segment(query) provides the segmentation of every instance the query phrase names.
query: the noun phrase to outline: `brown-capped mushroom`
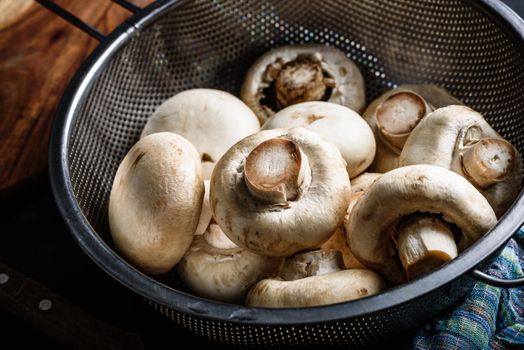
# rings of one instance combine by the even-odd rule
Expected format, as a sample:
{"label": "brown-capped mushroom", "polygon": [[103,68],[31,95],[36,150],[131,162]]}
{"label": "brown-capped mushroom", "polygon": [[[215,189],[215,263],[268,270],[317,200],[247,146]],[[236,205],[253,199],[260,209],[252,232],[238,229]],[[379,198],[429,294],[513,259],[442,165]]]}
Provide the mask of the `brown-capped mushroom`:
{"label": "brown-capped mushroom", "polygon": [[204,186],[201,173],[201,166],[196,149],[184,138],[176,134],[167,132],[153,134],[139,140],[130,150],[121,163],[115,176],[109,200],[109,223],[111,235],[117,249],[134,266],[147,273],[159,274],[169,271],[182,257],[190,245],[199,220],[204,192]]}
{"label": "brown-capped mushroom", "polygon": [[411,90],[400,87],[399,88],[388,91],[372,102],[367,108],[363,117],[370,126],[374,133],[377,145],[375,158],[368,170],[374,172],[384,173],[398,167],[398,158],[410,133],[423,117],[432,111],[432,108],[422,96]]}
{"label": "brown-capped mushroom", "polygon": [[493,208],[498,217],[503,215],[518,194],[522,175],[522,161],[520,153],[508,142],[504,140],[484,119],[481,114],[465,106],[450,106],[436,110],[430,114],[414,129],[404,147],[399,159],[400,166],[419,164],[428,164],[440,166],[453,171],[465,177],[484,195]]}
{"label": "brown-capped mushroom", "polygon": [[296,104],[288,107],[278,112],[265,122],[262,128],[264,130],[280,128],[304,127],[315,132],[328,141],[332,142],[336,145],[347,164],[347,170],[351,179],[362,172],[370,165],[374,158],[375,154],[375,140],[372,130],[362,117],[352,110],[344,106],[328,102],[315,101]]}
{"label": "brown-capped mushroom", "polygon": [[213,89],[191,89],[179,93],[170,98],[160,105],[148,120],[142,132],[142,137],[157,132],[174,132],[184,137],[192,143],[199,153],[202,163],[204,179],[210,179],[214,166],[227,149],[244,137],[259,131],[260,125],[254,113],[238,98],[227,92]]}
{"label": "brown-capped mushroom", "polygon": [[251,67],[245,77],[241,91],[241,98],[255,113],[262,124],[277,111],[293,104],[310,101],[327,101],[346,106],[358,112],[363,111],[365,104],[365,95],[364,80],[357,66],[341,51],[333,47],[315,44],[285,46],[274,49],[261,56]]}
{"label": "brown-capped mushroom", "polygon": [[365,269],[352,269],[345,271],[339,251],[321,250],[299,254],[287,259],[281,273],[281,278],[266,279],[258,282],[249,292],[246,298],[246,305],[254,307],[279,308],[300,307],[306,307],[338,303],[358,299],[375,294],[385,289],[385,284],[381,277],[373,271]]}
{"label": "brown-capped mushroom", "polygon": [[259,280],[269,277],[278,272],[284,259],[261,256],[239,247],[229,240],[221,230],[217,224],[211,223],[203,235],[195,237],[191,246],[177,266],[177,272],[184,283],[197,295],[216,300],[235,303],[243,303],[246,295],[251,287]]}
{"label": "brown-capped mushroom", "polygon": [[303,250],[314,249],[327,240],[341,223],[349,202],[350,188],[349,178],[345,168],[345,163],[335,145],[322,139],[318,134],[303,128],[266,130],[247,137],[229,149],[217,164],[211,180],[210,200],[214,218],[226,235],[236,244],[251,250],[257,254],[280,257],[288,256]]}
{"label": "brown-capped mushroom", "polygon": [[[458,174],[441,167],[430,165],[414,165],[395,169],[385,174],[368,189],[352,210],[346,229],[349,246],[357,259],[362,263],[380,273],[392,284],[400,284],[406,280],[415,278],[454,258],[456,254],[469,246],[492,228],[497,222],[496,216],[488,202],[474,186]],[[453,227],[449,223],[454,224],[460,233],[460,239],[457,246],[453,236]]]}

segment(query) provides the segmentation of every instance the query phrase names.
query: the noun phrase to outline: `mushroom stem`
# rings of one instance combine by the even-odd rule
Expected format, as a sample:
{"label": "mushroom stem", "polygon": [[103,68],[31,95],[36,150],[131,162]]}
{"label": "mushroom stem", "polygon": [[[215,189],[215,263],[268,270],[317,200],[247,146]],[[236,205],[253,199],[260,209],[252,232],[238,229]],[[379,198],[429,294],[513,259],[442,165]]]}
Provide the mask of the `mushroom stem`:
{"label": "mushroom stem", "polygon": [[470,178],[474,184],[480,188],[484,189],[507,178],[512,172],[516,158],[513,146],[508,142],[502,139],[489,138],[481,140],[470,147],[466,148],[462,157],[462,166],[466,177]]}
{"label": "mushroom stem", "polygon": [[232,249],[238,248],[238,246],[229,239],[223,232],[217,224],[212,223],[208,227],[204,233],[203,236],[206,242],[211,246],[215,248],[223,250]]}
{"label": "mushroom stem", "polygon": [[416,93],[408,91],[403,91],[393,95],[386,99],[378,109],[376,113],[376,120],[379,131],[379,138],[394,151],[400,154],[401,151],[410,133],[424,116],[432,110],[426,103],[424,99]]}
{"label": "mushroom stem", "polygon": [[274,138],[261,143],[253,149],[246,159],[244,169],[244,179],[249,192],[252,196],[264,202],[271,204],[284,204],[295,199],[309,186],[311,179],[311,171],[307,157],[296,143],[284,138]]}
{"label": "mushroom stem", "polygon": [[307,57],[299,56],[299,57],[283,65],[277,76],[275,84],[276,95],[279,108],[284,108],[291,105],[303,102],[322,100],[326,91],[326,87],[333,84],[332,79],[324,79],[322,68],[319,60]]}
{"label": "mushroom stem", "polygon": [[457,246],[452,232],[447,224],[440,219],[430,216],[423,216],[418,215],[403,220],[398,227],[397,238],[397,244],[398,252],[408,280],[412,280],[428,273],[457,256]]}

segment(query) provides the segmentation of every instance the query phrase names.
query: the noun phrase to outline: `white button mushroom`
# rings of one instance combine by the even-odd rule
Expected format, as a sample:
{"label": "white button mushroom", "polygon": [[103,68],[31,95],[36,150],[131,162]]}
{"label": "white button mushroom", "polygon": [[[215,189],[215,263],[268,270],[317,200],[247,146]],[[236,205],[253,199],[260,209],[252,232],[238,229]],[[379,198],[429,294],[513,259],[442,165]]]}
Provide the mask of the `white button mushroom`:
{"label": "white button mushroom", "polygon": [[374,133],[376,141],[376,153],[375,158],[369,169],[371,171],[384,173],[398,167],[398,158],[410,133],[423,117],[432,111],[432,107],[427,103],[423,97],[412,91],[401,87],[389,91],[385,93],[371,103],[366,110],[363,117],[370,126]]}
{"label": "white button mushroom", "polygon": [[227,236],[238,245],[249,249],[256,253],[263,255],[282,257],[291,255],[299,251],[315,248],[327,240],[341,223],[349,202],[350,184],[344,161],[336,147],[331,143],[324,140],[315,133],[302,128],[296,128],[288,130],[279,129],[262,131],[244,139],[231,148],[217,164],[211,182],[210,201],[215,220]]}
{"label": "white button mushroom", "polygon": [[167,131],[176,133],[184,137],[192,143],[198,151],[202,162],[204,179],[210,179],[215,164],[229,147],[245,137],[260,130],[260,125],[254,113],[238,98],[224,91],[209,89],[192,89],[179,93],[165,101],[153,114],[148,120],[142,132],[142,137],[154,133]]}
{"label": "white button mushroom", "polygon": [[288,258],[286,258],[280,272],[279,277],[286,281],[292,281],[308,277],[322,275],[333,272],[344,270],[344,265],[342,257],[339,251],[330,249],[322,249],[298,254]]}
{"label": "white button mushroom", "polygon": [[352,193],[346,214],[344,217],[344,225],[338,228],[328,241],[321,245],[320,249],[333,249],[341,251],[344,262],[345,268],[364,268],[366,267],[357,260],[351,251],[347,243],[345,227],[348,223],[351,211],[367,189],[384,174],[379,173],[363,173],[351,180],[351,189]]}
{"label": "white button mushroom", "polygon": [[362,192],[367,190],[374,182],[380,178],[380,177],[384,174],[380,173],[365,172],[356,177],[351,179],[351,187],[352,193]]}
{"label": "white button mushroom", "polygon": [[400,86],[399,85],[399,89],[412,91],[424,98],[427,103],[435,109],[445,107],[451,105],[463,105],[463,103],[455,97],[450,94],[447,90],[441,87],[431,84],[404,84]]}
{"label": "white button mushroom", "polygon": [[348,108],[334,103],[315,101],[317,102],[306,102],[293,105],[278,112],[265,122],[262,128],[264,130],[280,128],[289,128],[302,126],[317,133],[326,140],[332,142],[336,145],[347,164],[347,170],[351,179],[365,170],[371,163],[375,156],[375,140],[373,132],[369,126],[360,115]]}
{"label": "white button mushroom", "polygon": [[365,104],[365,95],[364,80],[357,66],[341,51],[335,48],[322,45],[307,44],[286,46],[274,49],[261,56],[250,68],[244,81],[241,92],[241,98],[256,114],[262,124],[277,111],[290,105],[302,102],[324,100],[346,106],[358,112],[363,111]]}
{"label": "white button mushroom", "polygon": [[353,254],[350,249],[347,243],[345,227],[344,227],[349,219],[349,216],[353,208],[364,192],[352,192],[349,203],[347,211],[344,217],[343,225],[340,226],[331,237],[331,238],[320,246],[320,250],[329,250],[331,249],[339,251],[342,255],[343,260],[345,268],[365,268],[365,266],[358,261]]}
{"label": "white button mushroom", "polygon": [[159,274],[169,271],[182,257],[190,246],[199,219],[204,192],[204,186],[201,173],[201,166],[196,149],[184,138],[176,134],[167,132],[150,135],[138,141],[130,150],[121,163],[115,176],[109,200],[109,223],[111,235],[116,247],[129,262],[146,273]]}
{"label": "white button mushroom", "polygon": [[337,251],[322,250],[304,253],[287,259],[281,273],[281,279],[266,279],[259,282],[251,289],[246,299],[246,305],[256,307],[277,308],[306,307],[338,303],[366,297],[377,293],[385,289],[385,284],[381,277],[373,271],[365,269],[356,269],[344,270],[340,255]]}
{"label": "white button mushroom", "polygon": [[[497,222],[495,214],[487,201],[477,189],[461,176],[445,168],[429,165],[413,165],[392,170],[381,177],[364,193],[351,212],[346,228],[348,242],[352,252],[361,263],[379,272],[391,283],[398,284],[421,275],[453,258],[456,254],[469,246],[492,228]],[[458,249],[453,237],[452,229],[448,222],[456,225],[461,233]],[[420,213],[441,214],[429,217]]]}
{"label": "white button mushroom", "polygon": [[453,171],[463,176],[476,186],[486,198],[493,208],[498,217],[502,216],[519,193],[522,174],[522,161],[521,156],[517,150],[500,136],[484,119],[479,113],[465,106],[449,106],[437,110],[430,114],[414,129],[406,143],[399,159],[400,166],[419,164],[428,164],[440,166]]}
{"label": "white button mushroom", "polygon": [[235,303],[243,303],[246,295],[251,287],[258,281],[277,273],[284,259],[261,256],[239,247],[229,240],[216,224],[211,223],[203,235],[195,238],[190,248],[177,266],[177,272],[184,283],[195,293],[200,296],[216,300]]}
{"label": "white button mushroom", "polygon": [[198,224],[194,234],[197,235],[202,235],[206,230],[212,218],[212,213],[209,200],[210,184],[210,180],[204,180],[204,184],[205,192],[200,216]]}

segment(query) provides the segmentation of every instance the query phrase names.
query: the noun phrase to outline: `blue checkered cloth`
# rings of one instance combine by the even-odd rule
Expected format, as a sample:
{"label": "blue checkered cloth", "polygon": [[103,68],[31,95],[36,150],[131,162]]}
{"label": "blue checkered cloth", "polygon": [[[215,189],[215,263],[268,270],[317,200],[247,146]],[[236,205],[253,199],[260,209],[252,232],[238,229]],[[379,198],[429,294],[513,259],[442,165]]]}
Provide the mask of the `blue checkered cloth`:
{"label": "blue checkered cloth", "polygon": [[[524,349],[524,289],[505,289],[493,287],[480,282],[477,282],[458,307],[440,318],[432,321],[420,330],[413,341],[412,348],[419,350],[438,349]],[[524,227],[510,240],[500,256],[496,260],[488,272],[489,274],[506,279],[516,278],[524,276]]]}

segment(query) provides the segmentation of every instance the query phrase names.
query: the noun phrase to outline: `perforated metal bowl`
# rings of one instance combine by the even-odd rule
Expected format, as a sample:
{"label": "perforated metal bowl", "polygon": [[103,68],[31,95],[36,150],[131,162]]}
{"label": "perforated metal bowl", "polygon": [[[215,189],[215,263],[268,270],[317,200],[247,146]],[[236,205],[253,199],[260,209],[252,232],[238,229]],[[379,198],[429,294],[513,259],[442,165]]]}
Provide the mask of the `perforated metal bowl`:
{"label": "perforated metal bowl", "polygon": [[79,244],[102,268],[128,287],[146,298],[155,309],[192,331],[218,341],[241,345],[366,344],[417,326],[440,313],[462,297],[475,281],[467,274],[474,268],[488,265],[489,261],[520,226],[524,216],[524,200],[521,193],[514,205],[489,234],[456,259],[428,276],[368,298],[331,306],[278,310],[250,308],[207,300],[189,294],[172,276],[160,282],[141,273],[128,264],[114,252],[108,233],[107,210],[110,190],[117,167],[128,150],[137,140],[146,120],[165,99],[184,89],[203,87],[223,89],[238,95],[244,74],[256,58],[270,48],[286,44],[315,42],[338,47],[357,63],[365,77],[368,101],[400,83],[431,82],[445,87],[466,104],[483,113],[491,124],[520,150],[524,151],[524,33],[522,20],[497,0],[413,0],[235,1],[231,0],[173,1],[159,1],[136,14],[105,39],[76,75],[62,101],[53,130],[50,149],[50,172],[55,196],[62,214]]}

